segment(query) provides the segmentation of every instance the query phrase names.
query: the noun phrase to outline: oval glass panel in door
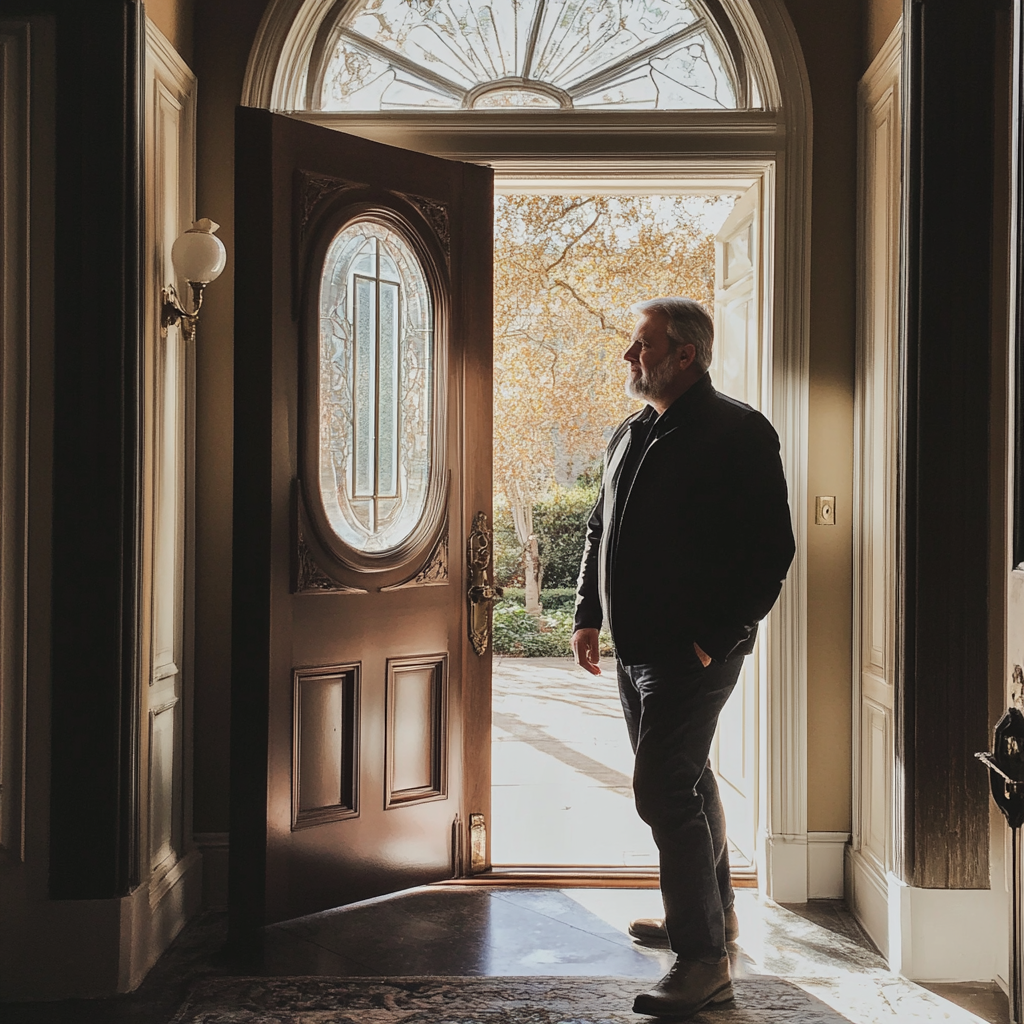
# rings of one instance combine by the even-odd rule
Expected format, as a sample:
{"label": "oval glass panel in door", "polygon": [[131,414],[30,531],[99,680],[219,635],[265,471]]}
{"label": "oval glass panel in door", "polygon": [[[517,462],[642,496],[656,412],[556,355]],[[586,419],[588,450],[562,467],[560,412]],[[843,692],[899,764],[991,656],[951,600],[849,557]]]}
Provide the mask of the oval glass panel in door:
{"label": "oval glass panel in door", "polygon": [[432,436],[434,317],[430,289],[421,263],[409,243],[392,227],[370,217],[348,223],[333,239],[326,252],[321,277],[319,305],[319,485],[328,524],[340,540],[363,554],[383,554],[401,545],[417,528],[426,507],[433,459]]}

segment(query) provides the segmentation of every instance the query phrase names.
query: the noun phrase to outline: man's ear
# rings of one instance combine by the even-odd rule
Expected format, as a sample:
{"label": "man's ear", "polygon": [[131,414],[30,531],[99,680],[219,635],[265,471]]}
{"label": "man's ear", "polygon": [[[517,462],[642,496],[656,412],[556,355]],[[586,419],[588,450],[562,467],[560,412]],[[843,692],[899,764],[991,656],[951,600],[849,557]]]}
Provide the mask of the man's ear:
{"label": "man's ear", "polygon": [[680,346],[678,355],[681,369],[687,369],[695,363],[696,353],[695,345],[688,343]]}

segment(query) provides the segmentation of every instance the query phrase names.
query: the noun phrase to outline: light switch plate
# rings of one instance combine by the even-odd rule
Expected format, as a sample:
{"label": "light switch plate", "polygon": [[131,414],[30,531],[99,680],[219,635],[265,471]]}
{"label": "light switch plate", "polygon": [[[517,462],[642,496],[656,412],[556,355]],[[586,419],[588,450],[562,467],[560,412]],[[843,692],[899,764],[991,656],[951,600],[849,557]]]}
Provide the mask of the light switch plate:
{"label": "light switch plate", "polygon": [[815,525],[835,526],[835,496],[816,496]]}

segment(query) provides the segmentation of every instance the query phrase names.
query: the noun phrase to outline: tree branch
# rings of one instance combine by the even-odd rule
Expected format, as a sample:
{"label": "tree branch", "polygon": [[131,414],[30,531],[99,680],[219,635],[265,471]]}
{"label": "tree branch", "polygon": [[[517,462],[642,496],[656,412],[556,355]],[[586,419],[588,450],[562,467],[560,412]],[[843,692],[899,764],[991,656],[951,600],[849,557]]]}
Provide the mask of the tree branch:
{"label": "tree branch", "polygon": [[598,320],[603,330],[610,330],[625,340],[629,340],[630,335],[621,328],[614,325],[609,325],[605,317],[604,313],[588,304],[571,285],[560,279],[555,279],[554,284],[567,290],[580,305]]}
{"label": "tree branch", "polygon": [[569,242],[563,250],[561,254],[555,262],[546,267],[544,272],[548,273],[564,260],[572,248],[580,242],[597,224],[602,216],[600,210],[591,223],[578,235]]}

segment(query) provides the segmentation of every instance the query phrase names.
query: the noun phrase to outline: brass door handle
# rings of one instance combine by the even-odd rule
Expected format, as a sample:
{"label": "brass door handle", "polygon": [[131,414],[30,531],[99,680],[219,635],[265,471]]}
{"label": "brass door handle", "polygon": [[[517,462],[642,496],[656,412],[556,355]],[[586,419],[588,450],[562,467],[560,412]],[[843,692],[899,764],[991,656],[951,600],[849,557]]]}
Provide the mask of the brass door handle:
{"label": "brass door handle", "polygon": [[494,586],[492,581],[493,535],[488,523],[488,516],[482,511],[478,511],[474,517],[467,543],[468,589],[468,632],[475,652],[479,655],[485,654],[491,643],[491,607],[494,601],[501,598],[503,594],[502,588]]}

